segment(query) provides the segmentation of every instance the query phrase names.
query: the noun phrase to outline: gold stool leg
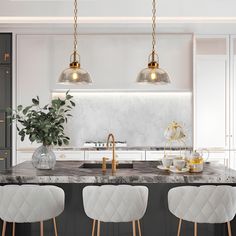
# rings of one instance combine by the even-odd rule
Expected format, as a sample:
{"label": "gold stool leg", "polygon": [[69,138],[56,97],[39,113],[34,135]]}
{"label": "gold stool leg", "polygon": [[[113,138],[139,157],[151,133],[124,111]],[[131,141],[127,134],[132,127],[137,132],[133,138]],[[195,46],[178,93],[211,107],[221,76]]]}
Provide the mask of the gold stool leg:
{"label": "gold stool leg", "polygon": [[182,219],[179,219],[178,229],[177,236],[180,236],[181,228],[182,223]]}
{"label": "gold stool leg", "polygon": [[98,221],[97,224],[97,236],[100,236],[100,221]]}
{"label": "gold stool leg", "polygon": [[2,236],[5,236],[6,230],[6,221],[4,221],[3,224],[2,232]]}
{"label": "gold stool leg", "polygon": [[139,236],[142,236],[140,222],[140,220],[136,221],[138,222],[138,226]]}
{"label": "gold stool leg", "polygon": [[95,232],[96,220],[93,220],[92,229],[92,236],[96,235],[95,234]]}
{"label": "gold stool leg", "polygon": [[195,221],[194,226],[194,236],[197,236],[197,223]]}
{"label": "gold stool leg", "polygon": [[228,236],[232,236],[231,227],[231,226],[230,222],[227,222],[228,232]]}
{"label": "gold stool leg", "polygon": [[43,227],[44,229],[43,225],[43,221],[41,221],[40,224],[40,236],[43,236],[44,235],[44,231],[43,233],[44,230]]}
{"label": "gold stool leg", "polygon": [[12,236],[15,236],[15,222],[13,222],[12,231]]}
{"label": "gold stool leg", "polygon": [[136,228],[135,221],[132,221],[133,231],[133,236],[136,236]]}
{"label": "gold stool leg", "polygon": [[56,222],[56,218],[53,218],[53,222],[54,228],[55,236],[58,236],[57,226]]}

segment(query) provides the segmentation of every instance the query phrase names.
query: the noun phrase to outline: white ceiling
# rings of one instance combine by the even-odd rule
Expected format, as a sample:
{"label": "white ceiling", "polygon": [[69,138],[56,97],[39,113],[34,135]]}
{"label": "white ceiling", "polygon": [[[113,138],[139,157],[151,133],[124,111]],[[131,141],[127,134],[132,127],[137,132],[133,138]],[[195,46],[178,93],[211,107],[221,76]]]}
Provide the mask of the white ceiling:
{"label": "white ceiling", "polygon": [[[157,0],[158,4],[158,16],[184,17],[186,16],[197,17],[229,17],[236,16],[236,0]],[[73,12],[72,10],[73,2],[72,0],[1,0],[0,6],[0,16],[71,16]],[[150,16],[152,0],[77,0],[80,7],[80,15],[84,16]]]}

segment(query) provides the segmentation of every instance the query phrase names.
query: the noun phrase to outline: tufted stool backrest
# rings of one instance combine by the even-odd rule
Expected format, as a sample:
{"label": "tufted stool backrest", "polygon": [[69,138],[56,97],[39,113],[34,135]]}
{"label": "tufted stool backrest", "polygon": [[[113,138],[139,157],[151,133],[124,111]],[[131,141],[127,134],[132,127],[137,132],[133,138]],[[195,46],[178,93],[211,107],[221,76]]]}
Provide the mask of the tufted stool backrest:
{"label": "tufted stool backrest", "polygon": [[62,213],[64,209],[64,192],[61,188],[54,186],[23,185],[8,185],[0,187],[0,218],[4,221],[8,222],[23,223],[37,222],[47,220],[55,217]]}
{"label": "tufted stool backrest", "polygon": [[234,217],[236,212],[236,188],[229,186],[214,186],[206,185],[198,187],[194,186],[186,186],[173,188],[169,191],[168,195],[168,199],[169,211],[177,217],[184,220],[199,223],[223,223],[231,221]]}
{"label": "tufted stool backrest", "polygon": [[88,186],[83,189],[83,197],[84,209],[87,216],[95,220],[106,222],[128,222],[141,219],[145,213],[147,207],[148,195],[148,188],[144,186],[114,185],[105,185],[101,186]]}

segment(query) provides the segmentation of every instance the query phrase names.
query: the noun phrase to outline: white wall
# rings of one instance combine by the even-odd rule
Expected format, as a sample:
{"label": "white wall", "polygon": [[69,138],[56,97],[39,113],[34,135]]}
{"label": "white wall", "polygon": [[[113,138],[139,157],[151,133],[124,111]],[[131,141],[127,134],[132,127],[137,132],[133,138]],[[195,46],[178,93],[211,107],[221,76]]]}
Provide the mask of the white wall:
{"label": "white wall", "polygon": [[[51,91],[58,89],[66,90],[71,87],[73,91],[85,92],[89,90],[95,96],[83,97],[78,97],[78,108],[74,113],[78,123],[72,122],[68,129],[68,134],[73,137],[72,145],[80,146],[87,140],[100,140],[104,138],[112,127],[120,140],[128,139],[130,145],[163,145],[163,129],[173,120],[183,122],[189,130],[189,137],[192,137],[192,110],[191,96],[182,96],[192,92],[192,34],[167,34],[159,35],[158,48],[160,59],[160,66],[170,74],[171,84],[163,86],[136,84],[136,78],[141,69],[146,67],[151,47],[149,34],[92,34],[83,35],[79,39],[79,51],[81,55],[81,66],[91,73],[93,81],[92,85],[68,86],[59,86],[57,82],[60,74],[68,65],[73,41],[72,35],[17,35],[17,104],[30,105],[32,97],[39,96],[42,105],[49,103]],[[107,97],[107,92],[122,91],[125,97]],[[22,143],[18,140],[18,149],[30,146],[29,140]],[[104,115],[96,118],[96,108],[101,103],[100,112]],[[137,114],[133,113],[126,125],[125,118],[129,117],[129,113],[135,107]],[[142,93],[149,91],[153,93],[137,96],[136,92]],[[90,117],[97,119],[94,124],[90,121]],[[153,117],[150,125],[146,126],[150,117]],[[132,134],[137,139],[131,139]],[[101,95],[96,95],[99,90]],[[160,90],[162,93],[154,93]]]}

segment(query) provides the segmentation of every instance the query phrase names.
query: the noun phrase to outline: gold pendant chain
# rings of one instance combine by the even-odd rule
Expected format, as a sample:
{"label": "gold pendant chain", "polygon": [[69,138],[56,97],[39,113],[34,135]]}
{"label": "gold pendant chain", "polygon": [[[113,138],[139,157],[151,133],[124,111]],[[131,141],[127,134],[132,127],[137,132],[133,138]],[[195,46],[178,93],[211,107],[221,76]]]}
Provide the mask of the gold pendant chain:
{"label": "gold pendant chain", "polygon": [[156,42],[156,0],[153,0],[152,5],[153,5],[152,12],[152,61],[156,60],[155,59]]}
{"label": "gold pendant chain", "polygon": [[77,27],[78,15],[77,17],[78,13],[78,7],[77,0],[75,0],[74,3],[74,61],[76,61],[77,47],[78,43],[77,36]]}

